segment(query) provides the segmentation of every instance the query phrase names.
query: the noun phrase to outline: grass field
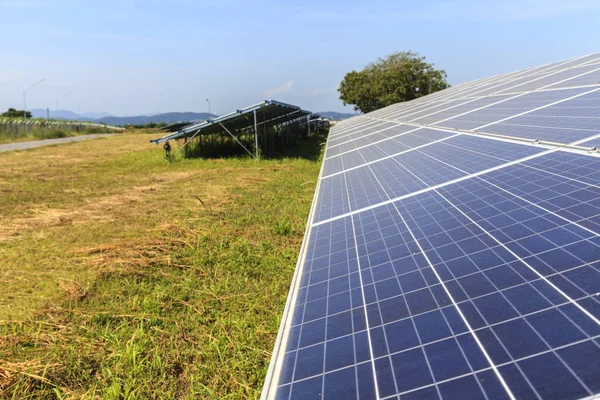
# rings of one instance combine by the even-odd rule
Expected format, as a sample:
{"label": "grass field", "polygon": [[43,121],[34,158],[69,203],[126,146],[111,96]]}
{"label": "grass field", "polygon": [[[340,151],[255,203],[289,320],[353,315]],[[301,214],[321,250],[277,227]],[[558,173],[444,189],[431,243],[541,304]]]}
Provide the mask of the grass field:
{"label": "grass field", "polygon": [[113,137],[0,155],[0,333],[0,399],[46,399],[257,398],[260,393],[298,253],[320,165],[321,138],[309,138],[294,153],[279,159],[256,161],[248,159],[165,161],[162,148],[149,144],[147,135],[126,134]]}

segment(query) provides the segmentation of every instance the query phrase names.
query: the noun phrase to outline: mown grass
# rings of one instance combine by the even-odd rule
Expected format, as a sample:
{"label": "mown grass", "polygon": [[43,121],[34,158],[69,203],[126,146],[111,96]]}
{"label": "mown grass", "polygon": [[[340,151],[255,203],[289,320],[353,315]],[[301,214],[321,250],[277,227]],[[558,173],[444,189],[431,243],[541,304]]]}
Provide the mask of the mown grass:
{"label": "mown grass", "polygon": [[114,130],[100,127],[87,127],[79,130],[54,127],[53,126],[43,127],[32,125],[23,126],[21,125],[0,125],[0,144],[7,143],[24,141],[50,139],[70,137],[81,135],[105,133],[114,133]]}
{"label": "mown grass", "polygon": [[0,398],[60,399],[65,398],[141,399],[152,398],[257,398],[260,393],[298,253],[318,173],[321,138],[311,138],[286,157],[258,162],[248,159],[165,161],[161,149],[148,144],[144,135],[124,135],[57,147],[0,155],[0,260],[0,281],[4,290],[0,294]]}

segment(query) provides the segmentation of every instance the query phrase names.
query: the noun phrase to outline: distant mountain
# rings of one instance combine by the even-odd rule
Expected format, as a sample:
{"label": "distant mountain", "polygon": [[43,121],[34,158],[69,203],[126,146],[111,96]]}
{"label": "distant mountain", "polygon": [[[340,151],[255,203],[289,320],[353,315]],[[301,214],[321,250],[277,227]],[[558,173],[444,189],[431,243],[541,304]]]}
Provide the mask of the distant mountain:
{"label": "distant mountain", "polygon": [[[60,109],[57,114],[56,108],[55,110],[49,109],[49,116],[52,119],[78,120],[81,121],[92,121],[92,118],[86,117],[85,115],[81,116],[69,110]],[[48,112],[46,109],[33,109],[29,111],[31,111],[33,118],[47,118]]]}
{"label": "distant mountain", "polygon": [[333,120],[341,120],[353,117],[359,114],[347,113],[343,113],[330,111],[326,111],[324,112],[317,112],[316,114],[320,115],[324,117],[329,118]]}
{"label": "distant mountain", "polygon": [[183,112],[172,112],[149,116],[114,117],[114,116],[97,119],[96,122],[104,123],[110,125],[139,125],[149,123],[159,123],[163,122],[168,124],[176,122],[191,121],[202,121],[216,117],[216,115],[207,113]]}
{"label": "distant mountain", "polygon": [[[134,125],[150,123],[159,123],[163,122],[168,124],[176,122],[189,121],[202,121],[216,117],[216,115],[207,113],[183,112],[162,113],[162,114],[138,116],[120,117],[116,117],[104,112],[97,112],[92,115],[96,118],[91,118],[92,113],[84,113],[80,115],[69,110],[60,109],[58,114],[56,110],[49,110],[49,117],[52,119],[56,118],[68,120],[89,121],[99,123],[104,123],[108,125],[115,125],[119,126],[126,125]],[[47,118],[47,109],[32,109],[31,111],[34,118]]]}
{"label": "distant mountain", "polygon": [[93,112],[95,113],[90,112],[86,112],[79,115],[84,118],[97,119],[108,117],[112,116],[112,114],[105,112]]}

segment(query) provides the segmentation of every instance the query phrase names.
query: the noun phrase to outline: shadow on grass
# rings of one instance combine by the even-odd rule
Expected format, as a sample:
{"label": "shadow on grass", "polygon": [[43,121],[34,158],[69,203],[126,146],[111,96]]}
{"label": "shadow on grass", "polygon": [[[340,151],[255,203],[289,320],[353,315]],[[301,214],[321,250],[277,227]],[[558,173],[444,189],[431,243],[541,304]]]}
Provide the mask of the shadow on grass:
{"label": "shadow on grass", "polygon": [[[305,138],[300,139],[297,143],[275,153],[261,156],[262,159],[269,160],[275,160],[287,158],[301,158],[317,162],[327,138],[327,133],[317,133]],[[190,143],[187,148],[182,151],[185,158],[247,158],[252,157],[237,143],[229,141],[230,142],[212,143]],[[247,149],[253,151],[252,145],[248,143],[244,143]]]}
{"label": "shadow on grass", "polygon": [[324,147],[327,137],[327,133],[321,133],[319,134],[315,134],[301,140],[294,145],[275,154],[262,157],[266,159],[301,158],[316,162],[320,157],[321,152]]}

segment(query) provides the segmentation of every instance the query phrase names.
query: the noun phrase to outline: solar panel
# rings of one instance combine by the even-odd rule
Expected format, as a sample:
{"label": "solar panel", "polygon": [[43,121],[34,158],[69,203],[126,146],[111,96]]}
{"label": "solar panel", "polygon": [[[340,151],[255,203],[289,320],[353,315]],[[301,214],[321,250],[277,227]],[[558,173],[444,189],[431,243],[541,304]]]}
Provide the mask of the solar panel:
{"label": "solar panel", "polygon": [[263,392],[263,399],[448,399],[585,398],[600,394],[600,154],[590,147],[600,145],[600,88],[598,84],[599,53],[463,84],[408,102],[395,105],[342,122],[331,130],[305,236]]}

